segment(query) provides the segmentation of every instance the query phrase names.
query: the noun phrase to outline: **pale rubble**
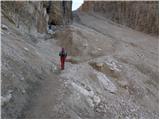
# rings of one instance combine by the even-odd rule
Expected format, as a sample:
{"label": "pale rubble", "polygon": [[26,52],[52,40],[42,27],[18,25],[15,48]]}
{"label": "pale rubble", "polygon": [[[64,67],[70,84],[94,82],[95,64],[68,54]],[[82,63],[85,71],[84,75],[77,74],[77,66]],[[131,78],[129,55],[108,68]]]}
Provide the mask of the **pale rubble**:
{"label": "pale rubble", "polygon": [[11,93],[7,94],[9,95],[1,96],[1,106],[5,105],[6,104],[11,100],[12,96],[12,94]]}
{"label": "pale rubble", "polygon": [[1,24],[1,28],[4,30],[7,30],[8,32],[9,27],[8,29],[7,25]]}
{"label": "pale rubble", "polygon": [[96,63],[96,67],[100,69],[102,69],[104,67],[104,63]]}
{"label": "pale rubble", "polygon": [[88,103],[91,108],[94,108],[95,104],[94,106],[93,100],[89,97],[87,98],[86,99]]}
{"label": "pale rubble", "polygon": [[103,85],[104,89],[110,91],[112,93],[116,93],[117,89],[115,85],[114,86],[114,82],[113,84],[109,78],[106,78],[108,77],[104,74],[99,72],[95,72],[95,74],[96,74],[99,81],[102,87]]}
{"label": "pale rubble", "polygon": [[88,47],[88,43],[83,43],[83,45],[84,47]]}
{"label": "pale rubble", "polygon": [[25,51],[29,51],[29,49],[25,47],[24,46]]}
{"label": "pale rubble", "polygon": [[111,69],[119,72],[121,71],[121,65],[117,63],[119,62],[117,61],[111,57],[109,56],[108,55],[106,60],[105,62],[104,60],[105,64],[109,65]]}
{"label": "pale rubble", "polygon": [[101,101],[100,97],[95,95],[93,98],[93,100],[95,103],[95,105],[98,105]]}
{"label": "pale rubble", "polygon": [[85,89],[79,86],[73,82],[71,83],[75,90],[76,90],[82,94],[86,96],[90,96],[91,95],[90,92],[89,92]]}
{"label": "pale rubble", "polygon": [[101,48],[97,48],[98,52],[99,51],[103,50]]}

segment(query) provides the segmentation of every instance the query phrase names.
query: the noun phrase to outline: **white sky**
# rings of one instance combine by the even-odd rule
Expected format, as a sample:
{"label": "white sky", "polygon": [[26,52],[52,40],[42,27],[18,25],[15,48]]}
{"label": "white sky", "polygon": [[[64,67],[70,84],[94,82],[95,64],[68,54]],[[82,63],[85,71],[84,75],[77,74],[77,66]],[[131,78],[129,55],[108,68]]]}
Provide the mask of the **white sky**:
{"label": "white sky", "polygon": [[85,0],[72,0],[72,11],[78,9],[84,1]]}

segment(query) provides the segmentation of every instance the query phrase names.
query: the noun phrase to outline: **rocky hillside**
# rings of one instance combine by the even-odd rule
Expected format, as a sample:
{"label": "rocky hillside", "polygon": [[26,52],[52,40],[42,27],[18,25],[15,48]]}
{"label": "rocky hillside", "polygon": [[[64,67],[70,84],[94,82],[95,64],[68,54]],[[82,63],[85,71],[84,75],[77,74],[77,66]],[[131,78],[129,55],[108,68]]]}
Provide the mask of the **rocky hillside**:
{"label": "rocky hillside", "polygon": [[[127,118],[144,118],[151,119],[159,117],[159,82],[158,45],[159,41],[157,36],[151,36],[146,34],[129,28],[123,25],[118,24],[106,18],[99,13],[92,14],[89,12],[75,12],[74,17],[76,17],[72,23],[70,6],[71,2],[38,2],[27,1],[29,2],[7,1],[9,2],[2,2],[1,31],[1,48],[2,54],[1,58],[2,62],[1,69],[1,82],[1,106],[2,110],[1,112],[2,118],[35,118],[39,119],[43,118],[47,119],[52,118],[58,118],[62,119],[67,118],[100,118],[104,119],[108,118],[112,119]],[[59,53],[62,47],[66,49],[68,55],[65,64],[65,69],[60,71],[60,60]],[[52,34],[47,29],[48,24],[52,24],[55,29]]]}
{"label": "rocky hillside", "polygon": [[109,2],[95,1],[85,1],[84,3],[79,10],[79,11],[90,12],[96,12],[101,14],[107,18],[108,18],[111,20],[120,24],[122,24],[132,28],[136,30],[155,35],[158,35],[159,31],[159,27],[158,29],[159,23],[159,16],[158,9],[159,9],[158,5],[158,1],[120,1],[116,2],[116,1]]}
{"label": "rocky hillside", "polygon": [[[2,76],[2,98],[1,96],[2,104],[2,118],[15,118],[22,117],[22,112],[26,105],[30,104],[30,99],[36,97],[32,94],[37,90],[38,85],[40,87],[40,83],[44,76],[47,78],[44,79],[51,80],[47,76],[46,72],[42,70],[44,68],[39,67],[37,70],[37,65],[51,66],[53,70],[51,62],[47,63],[44,56],[43,60],[35,54],[35,45],[39,43],[42,39],[44,41],[47,35],[48,24],[51,24],[50,20],[54,26],[62,26],[62,28],[66,25],[71,23],[72,19],[71,7],[72,3],[71,1],[64,1],[66,2],[58,1],[60,2],[53,1],[49,2],[45,1],[2,1],[1,4],[2,9],[1,10],[1,17],[2,23],[1,27],[2,33],[1,31],[2,39]],[[42,63],[37,62],[39,58]],[[25,47],[22,45],[28,45]],[[50,48],[53,48],[53,44]],[[46,49],[50,47],[46,47]]]}
{"label": "rocky hillside", "polygon": [[17,28],[18,28],[25,32],[34,33],[38,32],[41,33],[45,33],[47,30],[48,24],[59,25],[69,24],[72,20],[72,14],[71,10],[72,2],[70,1],[65,1],[61,2],[53,1],[49,2],[49,1],[38,2],[32,1],[14,1],[6,2],[8,1],[3,1],[1,2],[2,6],[2,15],[6,17],[11,23],[17,26]]}

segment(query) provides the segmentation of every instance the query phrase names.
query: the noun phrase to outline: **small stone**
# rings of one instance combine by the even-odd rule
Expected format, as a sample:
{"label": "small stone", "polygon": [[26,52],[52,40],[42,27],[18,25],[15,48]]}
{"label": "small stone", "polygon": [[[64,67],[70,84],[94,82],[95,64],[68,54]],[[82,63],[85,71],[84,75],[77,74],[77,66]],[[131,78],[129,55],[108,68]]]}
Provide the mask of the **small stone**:
{"label": "small stone", "polygon": [[24,95],[26,93],[25,89],[23,89],[22,92]]}
{"label": "small stone", "polygon": [[57,71],[57,67],[55,66],[53,66],[55,71],[56,69]]}
{"label": "small stone", "polygon": [[55,34],[55,32],[53,30],[49,29],[48,32],[50,34]]}
{"label": "small stone", "polygon": [[3,30],[8,30],[8,27],[6,25],[2,24],[1,27]]}
{"label": "small stone", "polygon": [[83,44],[84,47],[88,47],[88,44],[86,43]]}
{"label": "small stone", "polygon": [[24,48],[27,52],[29,49],[25,47]]}
{"label": "small stone", "polygon": [[122,88],[127,89],[128,89],[128,85],[127,81],[118,81],[118,82]]}
{"label": "small stone", "polygon": [[89,91],[89,97],[93,97],[94,96],[94,92],[93,91]]}
{"label": "small stone", "polygon": [[97,50],[101,51],[102,49],[101,48],[97,48]]}
{"label": "small stone", "polygon": [[13,73],[12,75],[13,79],[15,76]]}
{"label": "small stone", "polygon": [[87,97],[87,101],[90,107],[94,107],[94,105],[92,99],[88,98]]}
{"label": "small stone", "polygon": [[93,100],[97,106],[101,101],[101,98],[100,100],[99,96],[95,96],[94,95]]}
{"label": "small stone", "polygon": [[98,56],[98,51],[97,50],[93,50],[93,52],[92,50],[90,54],[93,56]]}
{"label": "small stone", "polygon": [[102,69],[104,65],[103,63],[96,63],[96,67],[99,69]]}
{"label": "small stone", "polygon": [[24,77],[20,77],[22,78],[19,80],[24,81]]}
{"label": "small stone", "polygon": [[84,87],[85,87],[85,84],[83,83],[80,84]]}
{"label": "small stone", "polygon": [[86,90],[91,91],[91,90],[87,85]]}
{"label": "small stone", "polygon": [[9,94],[5,96],[6,97],[1,96],[1,106],[2,106],[7,103],[9,102],[12,97],[12,94]]}

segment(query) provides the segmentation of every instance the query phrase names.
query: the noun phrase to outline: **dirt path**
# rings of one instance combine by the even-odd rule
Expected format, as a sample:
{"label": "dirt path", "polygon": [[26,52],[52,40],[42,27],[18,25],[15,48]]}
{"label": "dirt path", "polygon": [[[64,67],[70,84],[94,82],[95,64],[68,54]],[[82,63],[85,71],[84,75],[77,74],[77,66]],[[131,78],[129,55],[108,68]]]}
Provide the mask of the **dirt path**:
{"label": "dirt path", "polygon": [[66,91],[65,92],[64,85],[64,81],[61,80],[63,79],[60,79],[53,75],[51,75],[42,83],[44,83],[39,91],[37,91],[37,93],[35,97],[34,98],[30,98],[33,100],[31,104],[29,109],[28,110],[24,112],[23,116],[25,117],[23,118],[39,118],[43,119],[56,118],[66,118],[70,117],[66,114],[65,115],[65,111],[63,111],[63,105],[62,100],[64,96]]}

